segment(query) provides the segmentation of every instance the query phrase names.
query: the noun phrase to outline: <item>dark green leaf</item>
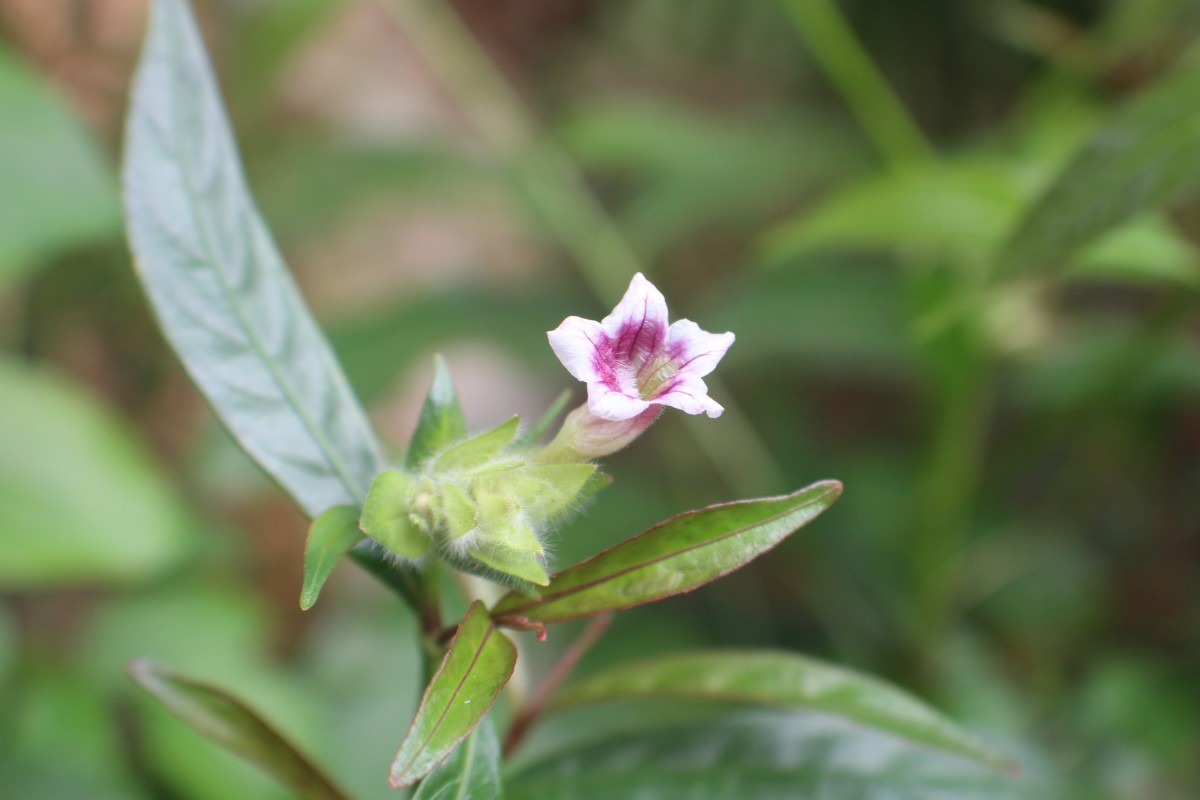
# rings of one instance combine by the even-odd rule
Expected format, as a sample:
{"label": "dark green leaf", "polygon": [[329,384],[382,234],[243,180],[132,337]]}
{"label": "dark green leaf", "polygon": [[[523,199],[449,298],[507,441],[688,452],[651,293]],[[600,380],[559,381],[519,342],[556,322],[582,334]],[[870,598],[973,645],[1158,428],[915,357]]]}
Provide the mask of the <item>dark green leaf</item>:
{"label": "dark green leaf", "polygon": [[439,354],[434,356],[434,376],[409,446],[405,462],[410,469],[417,469],[422,461],[453,443],[466,437],[467,431],[464,416],[460,407],[449,370],[444,358]]}
{"label": "dark green leaf", "polygon": [[557,708],[623,699],[641,700],[658,698],[693,699],[746,704],[802,711],[820,711],[835,714],[920,744],[925,744],[1002,768],[1010,766],[1006,760],[951,721],[912,696],[876,678],[792,653],[762,651],[754,652],[717,652],[682,654],[624,664],[569,687],[555,702]]}
{"label": "dark green leaf", "polygon": [[476,600],[467,611],[441,665],[426,690],[414,720],[391,766],[389,777],[393,787],[407,786],[426,775],[450,755],[487,713],[495,698],[511,676],[516,660],[516,647],[502,634],[497,631],[482,603]]}
{"label": "dark green leaf", "polygon": [[506,799],[517,800],[569,797],[575,800],[732,800],[839,800],[851,798],[866,800],[1056,800],[1065,795],[1007,776],[973,762],[825,715],[760,712],[733,714],[713,723],[630,732],[546,756],[506,778]]}
{"label": "dark green leaf", "polygon": [[218,689],[183,677],[166,670],[147,660],[141,660],[130,665],[130,674],[138,684],[199,733],[256,764],[302,797],[314,800],[345,800],[345,796],[313,765],[264,721],[240,701]]}
{"label": "dark green leaf", "polygon": [[124,176],[129,234],[141,278],[162,327],[193,379],[242,446],[312,516],[334,505],[359,504],[383,462],[378,444],[328,345],[307,310],[249,194],[211,71],[189,10],[183,0],[156,0],[134,88],[127,129]]}
{"label": "dark green leaf", "polygon": [[1095,133],[1092,139],[1030,208],[1002,250],[996,267],[1002,278],[1062,267],[1064,257],[1104,232],[1139,215],[1193,193],[1200,184],[1200,71],[1193,70],[1162,81],[1131,101]]}
{"label": "dark green leaf", "polygon": [[121,583],[155,576],[177,564],[192,547],[186,512],[147,453],[114,417],[78,388],[49,372],[31,369],[15,362],[0,359],[0,511],[0,585],[8,588],[61,586],[80,582]]}
{"label": "dark green leaf", "polygon": [[420,784],[411,800],[498,800],[503,794],[500,770],[501,754],[500,745],[491,720],[485,717],[465,741],[455,750],[451,757],[436,768]]}
{"label": "dark green leaf", "polygon": [[363,536],[359,528],[359,512],[354,506],[335,506],[318,515],[311,524],[306,542],[304,562],[304,576],[300,601],[301,609],[308,610],[315,603],[322,587],[337,563]]}
{"label": "dark green leaf", "polygon": [[841,495],[842,485],[835,481],[823,481],[786,496],[720,504],[679,515],[554,576],[547,587],[535,589],[533,598],[511,593],[497,604],[493,612],[498,619],[518,624],[556,622],[629,607],[690,591],[738,568],[767,551],[829,507]]}
{"label": "dark green leaf", "polygon": [[64,100],[6,49],[0,46],[0,177],[0,286],[32,267],[40,258],[63,249],[107,237],[118,238],[120,230],[120,212],[116,181],[98,145],[75,117]]}

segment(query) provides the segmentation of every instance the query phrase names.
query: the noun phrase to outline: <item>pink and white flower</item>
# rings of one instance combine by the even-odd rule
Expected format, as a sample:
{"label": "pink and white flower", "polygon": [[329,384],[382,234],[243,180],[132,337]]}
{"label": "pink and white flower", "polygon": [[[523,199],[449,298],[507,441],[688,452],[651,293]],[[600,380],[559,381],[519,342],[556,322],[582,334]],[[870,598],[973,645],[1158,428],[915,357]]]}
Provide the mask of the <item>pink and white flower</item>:
{"label": "pink and white flower", "polygon": [[692,414],[704,413],[715,419],[725,410],[709,396],[703,378],[710,373],[735,340],[734,333],[713,334],[704,331],[695,323],[685,319],[669,324],[664,296],[639,272],[615,310],[599,322],[572,316],[548,334],[551,348],[570,373],[588,386],[587,409],[600,420],[615,421],[654,418],[664,405]]}

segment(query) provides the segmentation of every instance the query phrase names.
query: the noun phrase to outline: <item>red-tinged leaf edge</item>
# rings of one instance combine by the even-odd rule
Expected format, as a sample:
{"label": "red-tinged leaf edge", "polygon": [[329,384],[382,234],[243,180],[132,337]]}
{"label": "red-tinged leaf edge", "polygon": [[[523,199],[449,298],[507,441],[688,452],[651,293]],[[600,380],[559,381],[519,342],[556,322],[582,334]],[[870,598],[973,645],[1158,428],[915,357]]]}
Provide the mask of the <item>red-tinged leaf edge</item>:
{"label": "red-tinged leaf edge", "polygon": [[[486,614],[487,610],[482,601],[476,600],[469,607],[453,636],[438,668],[427,686],[417,707],[417,711],[406,732],[400,747],[412,736],[420,715],[420,711],[426,704],[433,686],[446,667],[465,622],[479,608]],[[432,763],[428,771],[405,778],[398,777],[394,762],[389,771],[389,784],[393,789],[409,786],[422,778],[450,757],[456,747],[472,733],[474,725],[458,737],[443,757]],[[512,653],[509,666],[500,688],[490,699],[479,719],[484,719],[490,710],[503,687],[509,682],[515,669],[517,657],[516,648],[511,643]],[[500,633],[495,620],[490,620],[490,630],[484,638],[475,654],[476,660],[492,635]],[[459,683],[459,689],[465,679],[468,671]],[[438,730],[435,724],[433,731]],[[442,711],[443,719],[446,712]]]}
{"label": "red-tinged leaf edge", "polygon": [[[596,610],[550,620],[534,620],[518,612],[587,588],[589,585],[574,587],[559,594],[544,594],[535,599],[511,593],[502,598],[493,609],[492,617],[496,624],[519,630],[534,631],[540,640],[545,640],[547,624],[564,622],[605,613],[624,610],[648,603],[691,592],[739,569],[751,561],[771,551],[787,537],[783,536],[780,540],[749,559],[717,573],[702,582],[660,595],[651,599],[634,602],[627,605]],[[652,535],[661,528],[680,519],[711,511],[719,508],[757,502],[781,500],[824,485],[829,491],[813,500],[822,500],[831,495],[830,505],[842,494],[843,484],[836,480],[817,481],[791,494],[720,503],[681,513],[656,524],[642,533],[596,554],[554,575],[547,589],[553,591],[555,579],[629,545],[633,542]],[[515,607],[505,608],[510,601],[516,603]],[[712,541],[695,546],[708,546]],[[638,565],[630,569],[638,569],[645,565]],[[736,535],[737,530],[726,535]]]}

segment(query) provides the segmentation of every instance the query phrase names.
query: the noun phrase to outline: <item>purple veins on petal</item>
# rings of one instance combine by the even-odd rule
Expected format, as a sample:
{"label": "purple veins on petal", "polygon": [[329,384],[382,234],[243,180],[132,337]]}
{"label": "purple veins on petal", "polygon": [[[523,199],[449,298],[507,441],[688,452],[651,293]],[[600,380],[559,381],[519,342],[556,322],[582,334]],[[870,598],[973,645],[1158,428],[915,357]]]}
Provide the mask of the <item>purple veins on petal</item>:
{"label": "purple veins on petal", "polygon": [[666,303],[660,291],[638,272],[615,310],[600,322],[570,316],[548,336],[552,349],[571,374],[588,385],[588,407],[599,418],[616,421],[630,419],[644,412],[651,404],[675,407],[690,414],[720,415],[724,409],[709,397],[702,377],[710,373],[734,341],[734,333],[706,333],[696,323],[683,319],[669,325]]}

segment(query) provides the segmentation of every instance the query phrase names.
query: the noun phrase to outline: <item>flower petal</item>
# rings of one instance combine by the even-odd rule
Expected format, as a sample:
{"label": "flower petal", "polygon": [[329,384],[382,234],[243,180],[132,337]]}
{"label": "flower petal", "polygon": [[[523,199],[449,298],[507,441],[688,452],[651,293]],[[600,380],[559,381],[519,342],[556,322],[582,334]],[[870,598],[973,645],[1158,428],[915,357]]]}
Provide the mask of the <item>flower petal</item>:
{"label": "flower petal", "polygon": [[666,346],[668,353],[678,366],[678,371],[689,373],[698,377],[703,377],[712,371],[735,340],[734,334],[730,332],[716,334],[705,332],[695,323],[685,318],[671,324],[666,337]]}
{"label": "flower petal", "polygon": [[599,322],[572,316],[566,319],[554,330],[547,333],[551,348],[570,374],[579,380],[585,382],[605,380],[606,376],[601,370],[605,350],[611,350],[608,337]]}
{"label": "flower petal", "polygon": [[611,389],[601,382],[589,382],[588,387],[588,396],[587,405],[592,414],[603,419],[614,421],[631,419],[639,415],[650,406],[649,402],[628,395],[616,390]]}
{"label": "flower petal", "polygon": [[601,324],[612,342],[615,358],[635,368],[653,354],[664,349],[667,332],[668,313],[665,299],[660,291],[639,272],[632,279],[624,296],[611,314],[605,317]]}
{"label": "flower petal", "polygon": [[661,393],[654,397],[651,402],[672,407],[693,415],[704,413],[711,418],[719,417],[725,408],[707,395],[707,387],[702,379],[692,373],[681,373],[674,377]]}

